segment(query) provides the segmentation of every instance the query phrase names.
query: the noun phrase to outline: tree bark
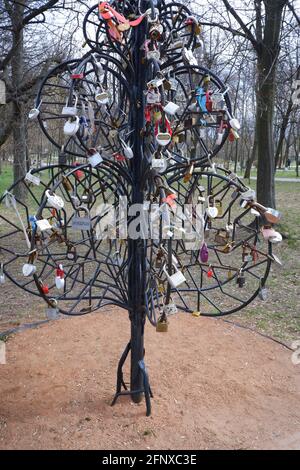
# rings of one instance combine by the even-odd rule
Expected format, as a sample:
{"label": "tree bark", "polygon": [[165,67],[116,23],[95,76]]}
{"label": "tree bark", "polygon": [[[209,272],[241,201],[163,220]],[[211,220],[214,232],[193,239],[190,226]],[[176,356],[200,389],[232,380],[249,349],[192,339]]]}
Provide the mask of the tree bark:
{"label": "tree bark", "polygon": [[274,113],[276,82],[276,67],[280,46],[280,36],[283,12],[283,9],[287,2],[286,0],[264,0],[265,8],[265,16],[264,37],[258,52],[258,79],[256,96],[257,100],[256,131],[258,162],[257,187],[257,195],[259,202],[269,207],[275,207],[275,164],[273,135]]}
{"label": "tree bark", "polygon": [[[13,104],[14,116],[13,129],[14,151],[14,182],[23,177],[26,172],[26,137],[24,109],[24,104],[19,90],[22,85],[24,66],[24,37],[22,25],[24,10],[24,5],[20,3],[15,3],[11,19],[13,27],[13,42],[14,54],[11,61],[12,85],[15,89]],[[18,185],[15,189],[15,193],[16,197],[23,199],[26,195],[25,185]]]}

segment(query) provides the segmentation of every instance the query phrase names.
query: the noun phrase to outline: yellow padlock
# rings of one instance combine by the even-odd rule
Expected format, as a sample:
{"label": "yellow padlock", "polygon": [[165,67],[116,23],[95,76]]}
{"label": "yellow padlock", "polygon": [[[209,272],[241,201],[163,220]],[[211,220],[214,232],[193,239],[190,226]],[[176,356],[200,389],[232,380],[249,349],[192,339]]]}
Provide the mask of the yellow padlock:
{"label": "yellow padlock", "polygon": [[198,318],[201,316],[201,312],[200,311],[196,311],[192,313],[192,316]]}

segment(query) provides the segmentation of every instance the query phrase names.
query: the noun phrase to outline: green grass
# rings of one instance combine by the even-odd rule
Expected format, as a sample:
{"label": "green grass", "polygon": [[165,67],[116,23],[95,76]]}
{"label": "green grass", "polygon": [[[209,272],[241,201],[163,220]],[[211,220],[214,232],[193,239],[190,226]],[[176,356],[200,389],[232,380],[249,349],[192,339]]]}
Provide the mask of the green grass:
{"label": "green grass", "polygon": [[13,169],[12,165],[3,165],[2,168],[2,172],[0,175],[0,196],[2,195],[5,190],[6,190],[12,185],[13,181]]}

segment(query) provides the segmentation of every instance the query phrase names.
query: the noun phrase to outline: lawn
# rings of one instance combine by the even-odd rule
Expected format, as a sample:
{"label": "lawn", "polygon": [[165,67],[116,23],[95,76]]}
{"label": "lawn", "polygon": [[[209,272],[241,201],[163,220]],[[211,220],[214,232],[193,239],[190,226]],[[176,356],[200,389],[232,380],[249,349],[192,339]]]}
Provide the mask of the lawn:
{"label": "lawn", "polygon": [[[300,246],[300,235],[299,231],[300,223],[300,183],[276,182],[277,208],[284,214],[278,230],[284,235],[284,241],[279,247],[275,247],[275,252],[281,259],[283,264],[282,268],[274,265],[268,282],[269,292],[269,299],[264,302],[257,300],[243,311],[228,318],[229,321],[237,322],[246,326],[290,344],[293,340],[300,339],[300,258],[299,254]],[[0,179],[0,194],[12,184],[12,167],[4,166]],[[255,181],[251,185],[255,188]]]}

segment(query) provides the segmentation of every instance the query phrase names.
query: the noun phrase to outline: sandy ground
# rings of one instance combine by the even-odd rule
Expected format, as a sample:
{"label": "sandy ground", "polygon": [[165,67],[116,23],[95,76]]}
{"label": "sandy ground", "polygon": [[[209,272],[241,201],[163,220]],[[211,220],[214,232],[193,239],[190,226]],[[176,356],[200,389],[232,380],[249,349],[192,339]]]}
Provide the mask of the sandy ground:
{"label": "sandy ground", "polygon": [[146,360],[155,397],[152,402],[152,417],[145,418],[145,404],[135,405],[128,399],[123,399],[113,408],[109,406],[114,392],[117,362],[128,340],[129,324],[126,312],[109,307],[105,312],[76,319],[60,320],[34,330],[29,330],[14,336],[7,342],[7,365],[0,366],[0,449],[266,449],[300,449],[300,367],[292,364],[290,351],[249,331],[243,330],[213,319],[195,318],[181,314],[172,318],[168,334],[158,334],[149,324],[146,331]]}

